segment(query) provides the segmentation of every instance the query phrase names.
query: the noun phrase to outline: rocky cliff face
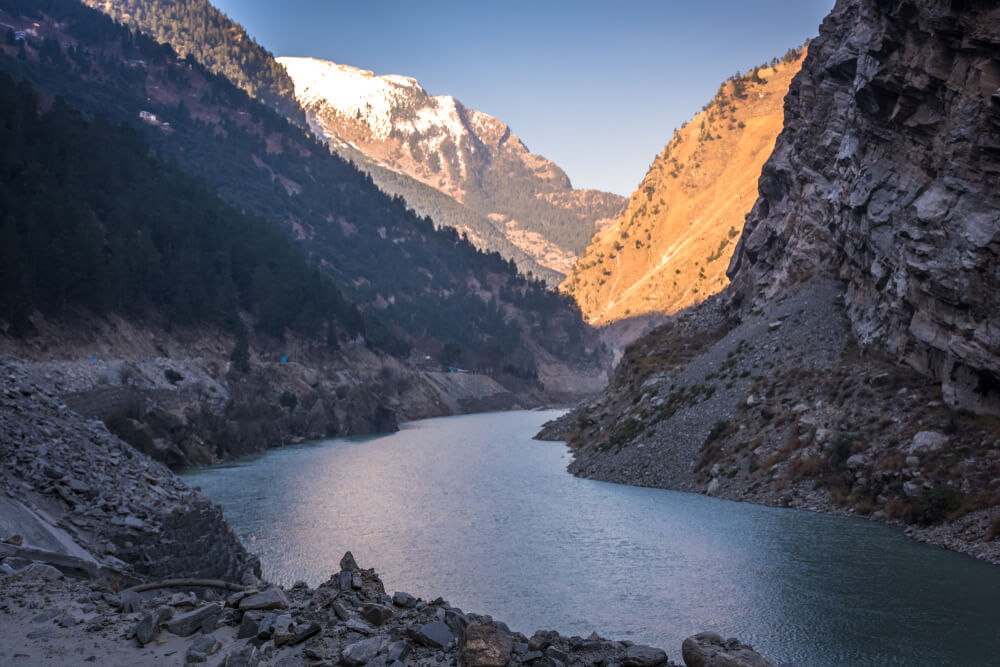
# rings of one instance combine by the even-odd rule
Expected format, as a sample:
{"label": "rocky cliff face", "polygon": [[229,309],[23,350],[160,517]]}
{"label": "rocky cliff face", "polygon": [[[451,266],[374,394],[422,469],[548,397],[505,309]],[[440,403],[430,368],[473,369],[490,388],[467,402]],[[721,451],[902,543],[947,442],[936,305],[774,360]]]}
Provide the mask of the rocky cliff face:
{"label": "rocky cliff face", "polygon": [[407,175],[455,199],[475,213],[487,217],[503,236],[546,268],[565,274],[594,232],[611,221],[625,202],[619,195],[593,190],[574,190],[566,174],[554,163],[529,151],[506,123],[479,111],[468,109],[450,95],[429,96],[414,78],[392,75],[375,76],[372,72],[312,58],[278,58],[295,82],[296,97],[305,109],[311,126],[338,151],[357,150],[380,165]]}
{"label": "rocky cliff face", "polygon": [[840,0],[824,24],[786,98],[785,127],[760,177],[759,194],[727,272],[734,282],[730,306],[743,313],[786,292],[815,271],[838,276],[846,284],[846,312],[854,335],[863,348],[882,350],[941,382],[948,403],[1000,414],[1000,153],[1000,11],[994,2]]}
{"label": "rocky cliff face", "polygon": [[614,225],[597,234],[560,288],[575,299],[589,322],[602,325],[637,315],[674,313],[722,290],[729,283],[724,272],[756,195],[758,175],[782,127],[784,98],[790,82],[801,66],[804,50],[791,50],[781,59],[724,81],[715,97],[692,120],[676,131],[670,142],[656,158]]}
{"label": "rocky cliff face", "polygon": [[734,499],[868,516],[909,525],[910,535],[1000,563],[1000,420],[983,412],[998,412],[998,252],[1000,248],[1000,134],[1000,48],[1000,10],[985,2],[840,0],[822,27],[786,97],[784,128],[759,178],[759,193],[728,270],[733,283],[720,294],[676,316],[628,348],[607,390],[546,430],[575,447],[571,472],[603,480],[704,492]]}

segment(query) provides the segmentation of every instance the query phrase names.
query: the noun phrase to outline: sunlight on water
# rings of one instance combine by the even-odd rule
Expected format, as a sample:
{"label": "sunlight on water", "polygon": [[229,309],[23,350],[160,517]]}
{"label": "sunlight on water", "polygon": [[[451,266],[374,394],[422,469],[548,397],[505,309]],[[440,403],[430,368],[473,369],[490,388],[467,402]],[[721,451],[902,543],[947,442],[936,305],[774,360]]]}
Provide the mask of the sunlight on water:
{"label": "sunlight on water", "polygon": [[530,440],[541,424],[559,412],[488,413],[407,423],[401,432],[377,438],[338,439],[279,449],[233,463],[183,474],[220,505],[247,547],[261,557],[266,577],[287,585],[301,579],[314,586],[334,573],[344,552],[351,549],[363,567],[376,567],[389,591],[403,590],[429,599],[441,595],[455,605],[494,616],[527,635],[540,627],[583,636],[596,629],[601,635],[661,646],[678,662],[682,638],[705,629],[746,640],[771,659],[811,665],[984,665],[1000,663],[1000,568],[908,540],[900,531],[870,522],[730,502],[703,496],[575,479],[564,471],[570,455],[563,444]]}

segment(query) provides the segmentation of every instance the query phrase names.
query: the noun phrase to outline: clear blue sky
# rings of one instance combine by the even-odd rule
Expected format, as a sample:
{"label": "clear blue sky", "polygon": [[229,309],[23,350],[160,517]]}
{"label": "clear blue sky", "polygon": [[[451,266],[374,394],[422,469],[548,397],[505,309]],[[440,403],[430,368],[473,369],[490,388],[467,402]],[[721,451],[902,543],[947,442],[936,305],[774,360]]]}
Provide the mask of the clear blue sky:
{"label": "clear blue sky", "polygon": [[630,194],[674,130],[711,99],[722,80],[739,70],[745,71],[816,35],[822,18],[831,10],[835,0],[697,0],[685,3],[662,0],[484,2],[347,0],[213,0],[214,4],[244,26],[260,42],[277,56],[310,56],[372,70],[376,73],[414,76],[430,94],[451,94],[466,105],[506,121],[532,151],[546,156],[566,170],[574,185]]}

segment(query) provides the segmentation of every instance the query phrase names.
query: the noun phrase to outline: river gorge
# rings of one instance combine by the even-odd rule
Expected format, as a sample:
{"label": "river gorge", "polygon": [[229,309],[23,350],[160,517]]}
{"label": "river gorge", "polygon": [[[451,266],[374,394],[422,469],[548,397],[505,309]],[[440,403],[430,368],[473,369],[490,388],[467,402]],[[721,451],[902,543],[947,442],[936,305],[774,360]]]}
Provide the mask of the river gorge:
{"label": "river gorge", "polygon": [[520,411],[433,419],[405,424],[400,432],[386,436],[327,440],[278,449],[226,464],[188,471],[181,476],[218,503],[244,544],[261,558],[265,577],[287,586],[301,579],[314,587],[336,572],[341,554],[350,549],[361,562],[375,567],[389,588],[427,597],[442,595],[458,607],[492,614],[526,635],[541,627],[584,636],[595,630],[606,636],[676,649],[685,637],[704,629],[743,639],[776,663],[793,660],[797,665],[990,664],[995,658],[1000,569],[908,538],[900,529],[863,520],[732,502],[698,495],[604,483],[572,477],[565,469],[571,455],[563,443],[534,441],[532,435],[559,411]]}

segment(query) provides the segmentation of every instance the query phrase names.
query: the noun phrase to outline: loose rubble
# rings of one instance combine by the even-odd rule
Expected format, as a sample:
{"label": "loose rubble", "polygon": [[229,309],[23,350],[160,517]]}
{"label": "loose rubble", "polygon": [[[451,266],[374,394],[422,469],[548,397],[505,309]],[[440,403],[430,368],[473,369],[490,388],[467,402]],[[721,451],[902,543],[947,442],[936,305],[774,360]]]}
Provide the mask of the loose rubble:
{"label": "loose rubble", "polygon": [[[540,630],[528,638],[489,616],[466,612],[439,598],[428,602],[400,592],[388,596],[375,570],[359,568],[348,552],[343,563],[349,567],[314,589],[300,583],[287,590],[259,585],[224,597],[212,586],[162,587],[137,593],[128,589],[115,592],[113,582],[100,578],[75,580],[32,564],[1,581],[0,618],[6,633],[0,641],[0,662],[18,660],[17,664],[44,665],[96,662],[109,667],[131,665],[196,665],[207,663],[224,667],[276,667],[342,665],[349,667],[433,667],[439,665],[470,667],[593,667],[677,667],[662,649],[598,637],[566,637],[554,631]],[[765,667],[772,664],[736,640],[705,643],[713,634],[704,633],[684,642],[685,665]],[[707,649],[692,652],[689,644],[709,647],[712,658],[706,661]],[[69,614],[81,621],[66,625],[59,620]],[[720,663],[719,655],[731,655],[734,661]]]}

